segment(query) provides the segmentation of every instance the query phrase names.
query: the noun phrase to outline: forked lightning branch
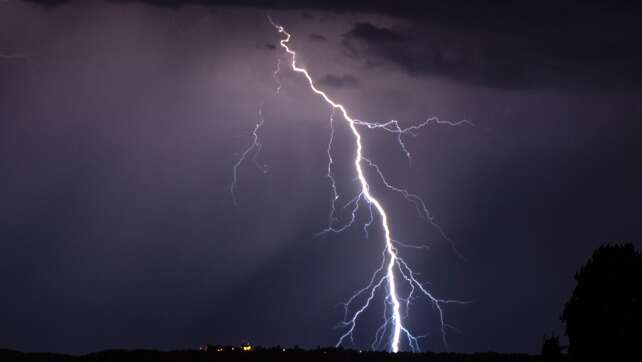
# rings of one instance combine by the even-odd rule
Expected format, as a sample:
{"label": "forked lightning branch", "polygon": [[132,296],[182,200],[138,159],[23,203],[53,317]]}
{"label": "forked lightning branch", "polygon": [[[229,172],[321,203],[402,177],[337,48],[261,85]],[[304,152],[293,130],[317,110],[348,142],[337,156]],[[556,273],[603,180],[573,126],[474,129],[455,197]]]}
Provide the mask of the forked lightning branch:
{"label": "forked lightning branch", "polygon": [[[471,123],[467,121],[449,122],[432,117],[418,124],[403,128],[398,121],[374,122],[359,120],[350,115],[346,107],[318,88],[308,70],[297,64],[297,53],[290,47],[291,33],[268,17],[275,30],[281,35],[280,46],[288,60],[290,69],[303,77],[311,92],[319,96],[320,101],[325,102],[331,110],[330,123],[330,137],[327,150],[328,161],[327,174],[331,190],[331,206],[328,225],[321,233],[339,233],[354,225],[361,210],[365,210],[370,219],[362,226],[367,237],[369,227],[376,223],[381,225],[383,246],[381,264],[373,273],[367,285],[357,291],[344,303],[345,315],[340,324],[342,331],[336,345],[355,344],[354,335],[360,321],[367,309],[377,302],[383,303],[383,313],[380,326],[373,334],[370,346],[373,350],[385,349],[395,352],[405,349],[420,351],[419,341],[422,336],[408,328],[411,304],[419,299],[425,299],[433,308],[439,321],[439,331],[444,347],[448,348],[446,329],[452,327],[446,322],[444,308],[448,304],[466,304],[466,301],[444,299],[434,296],[424,283],[420,281],[410,265],[400,256],[399,248],[411,250],[426,248],[426,245],[406,244],[395,239],[393,227],[390,223],[387,210],[371,189],[366,170],[370,169],[385,189],[398,194],[416,207],[418,212],[438,231],[442,238],[453,245],[452,241],[435,221],[421,197],[390,183],[379,166],[372,160],[366,157],[360,129],[377,129],[394,134],[403,153],[410,159],[411,154],[403,141],[403,136],[412,135],[431,124],[454,126]],[[337,120],[347,122],[354,144],[353,166],[359,186],[357,194],[345,205],[352,212],[348,222],[338,225],[335,215],[336,205],[340,198],[333,173],[333,141],[335,133],[334,124]],[[244,151],[233,168],[233,181],[230,188],[235,205],[236,201],[235,192],[239,167],[249,158],[264,172],[266,167],[259,164],[256,157],[262,146],[259,140],[259,132],[264,123],[261,107],[259,107],[259,120],[252,131],[252,142]],[[280,91],[282,86],[278,78],[282,67],[280,58],[273,76],[277,84],[276,94]],[[383,297],[381,301],[376,300],[380,293]],[[347,158],[352,155],[340,155]]]}

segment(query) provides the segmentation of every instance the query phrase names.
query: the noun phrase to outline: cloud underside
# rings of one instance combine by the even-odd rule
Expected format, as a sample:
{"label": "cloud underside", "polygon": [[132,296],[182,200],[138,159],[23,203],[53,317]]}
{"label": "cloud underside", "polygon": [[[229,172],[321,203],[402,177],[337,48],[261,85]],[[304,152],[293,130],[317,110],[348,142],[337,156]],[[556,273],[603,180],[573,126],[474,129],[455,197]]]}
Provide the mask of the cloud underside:
{"label": "cloud underside", "polygon": [[472,33],[459,29],[444,31],[433,26],[412,26],[402,31],[380,27],[367,23],[359,23],[344,35],[342,45],[348,55],[362,59],[367,66],[395,66],[415,76],[431,76],[496,88],[543,88],[600,91],[642,89],[642,47],[637,46],[631,34],[617,38],[592,34],[589,28],[583,37],[572,33],[562,34],[551,31],[543,31],[538,34]]}
{"label": "cloud underside", "polygon": [[[195,4],[205,6],[245,6],[258,8],[303,11],[302,16],[310,21],[317,21],[308,11],[359,12],[391,15],[406,18],[404,29],[382,27],[371,23],[360,23],[344,34],[341,44],[347,54],[362,61],[368,66],[393,66],[414,76],[429,76],[495,88],[522,89],[543,88],[600,91],[621,90],[642,90],[642,49],[639,45],[638,34],[642,33],[642,23],[638,20],[642,10],[642,5],[634,4],[616,6],[598,2],[568,1],[561,5],[554,2],[519,3],[514,5],[499,1],[472,1],[454,0],[446,5],[435,1],[406,1],[352,0],[306,1],[266,0],[260,1],[236,0],[109,0],[118,3],[142,2],[149,5],[180,9],[182,5]],[[50,7],[73,2],[73,0],[25,0]],[[309,34],[309,41],[325,41],[324,35]]]}
{"label": "cloud underside", "polygon": [[351,75],[347,74],[341,75],[337,75],[329,74],[319,79],[318,82],[321,85],[337,88],[355,88],[360,86],[360,81],[355,77]]}
{"label": "cloud underside", "polygon": [[313,34],[309,34],[309,39],[313,41],[321,41],[319,42],[327,41],[327,38],[324,36],[320,34],[312,33]]}

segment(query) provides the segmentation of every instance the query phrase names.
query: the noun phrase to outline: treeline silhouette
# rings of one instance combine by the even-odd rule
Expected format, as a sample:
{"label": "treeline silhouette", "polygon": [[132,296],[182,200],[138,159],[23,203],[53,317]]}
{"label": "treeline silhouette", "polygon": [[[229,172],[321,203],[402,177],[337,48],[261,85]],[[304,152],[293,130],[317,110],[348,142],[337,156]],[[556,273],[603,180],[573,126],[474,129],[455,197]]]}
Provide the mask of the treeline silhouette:
{"label": "treeline silhouette", "polygon": [[260,362],[278,361],[295,362],[380,362],[388,361],[401,362],[524,362],[538,362],[542,359],[538,356],[523,354],[501,354],[492,352],[471,354],[449,353],[409,353],[405,352],[397,353],[362,351],[330,348],[310,350],[296,349],[283,349],[279,347],[272,348],[257,348],[250,352],[226,350],[218,353],[215,349],[201,350],[168,351],[166,352],[150,350],[110,350],[78,356],[44,353],[25,353],[8,350],[0,350],[0,361],[7,362],[44,362],[150,362]]}

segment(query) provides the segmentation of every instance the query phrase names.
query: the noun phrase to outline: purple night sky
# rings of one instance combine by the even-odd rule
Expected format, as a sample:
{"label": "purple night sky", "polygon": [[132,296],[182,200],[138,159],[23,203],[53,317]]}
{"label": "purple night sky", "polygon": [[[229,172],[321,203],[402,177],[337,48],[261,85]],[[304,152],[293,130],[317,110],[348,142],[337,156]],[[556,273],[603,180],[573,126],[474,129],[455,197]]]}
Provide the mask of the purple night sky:
{"label": "purple night sky", "polygon": [[[0,2],[0,286],[0,348],[78,353],[110,348],[191,348],[208,343],[238,343],[246,339],[255,344],[311,347],[334,345],[341,332],[334,328],[344,315],[340,303],[365,284],[380,261],[382,246],[379,227],[366,239],[359,225],[339,234],[315,235],[327,226],[330,192],[326,174],[330,108],[311,92],[301,76],[289,70],[279,43],[279,35],[265,18],[268,13],[293,35],[292,45],[321,88],[343,104],[359,119],[377,121],[396,119],[407,126],[433,116],[449,121],[470,120],[475,126],[430,126],[403,140],[413,155],[410,165],[391,134],[363,129],[366,150],[393,182],[421,196],[466,259],[462,259],[402,198],[373,187],[386,205],[397,239],[430,245],[430,251],[404,251],[406,257],[438,296],[470,300],[471,305],[446,307],[447,320],[460,330],[448,332],[451,351],[537,352],[544,334],[563,333],[559,317],[574,285],[573,274],[597,246],[610,242],[642,243],[642,60],[640,9],[570,1],[566,8],[546,2],[522,9],[499,2],[453,2],[450,9],[436,2],[332,1],[261,1],[7,1]],[[334,153],[338,185],[347,197],[356,190],[352,166],[353,144],[346,123],[337,122]],[[262,102],[265,122],[261,132],[263,174],[249,162],[240,166],[236,208],[231,196],[232,167],[249,142]],[[419,334],[430,333],[421,342],[425,349],[443,351],[432,307],[418,303],[408,324]],[[368,347],[381,314],[377,306],[355,335],[356,347]],[[281,93],[276,97],[273,70],[282,56]]]}

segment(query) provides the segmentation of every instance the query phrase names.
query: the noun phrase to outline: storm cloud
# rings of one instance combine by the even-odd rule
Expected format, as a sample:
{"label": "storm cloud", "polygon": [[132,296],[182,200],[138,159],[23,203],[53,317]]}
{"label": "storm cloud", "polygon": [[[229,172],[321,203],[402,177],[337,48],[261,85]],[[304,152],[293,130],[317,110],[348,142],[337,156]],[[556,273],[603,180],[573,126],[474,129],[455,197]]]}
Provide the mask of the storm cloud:
{"label": "storm cloud", "polygon": [[351,75],[347,74],[340,75],[336,75],[328,74],[318,80],[319,84],[320,84],[336,88],[352,88],[360,86],[359,80],[355,77]]}
{"label": "storm cloud", "polygon": [[642,61],[642,47],[636,46],[632,33],[626,33],[621,37],[604,37],[602,31],[592,27],[586,31],[575,29],[544,29],[540,32],[528,34],[498,33],[489,32],[482,35],[470,33],[462,28],[444,29],[437,26],[415,24],[403,29],[391,29],[367,23],[360,23],[344,34],[343,45],[350,56],[364,59],[368,65],[394,65],[414,76],[427,75],[495,88],[522,89],[542,88],[593,91],[615,91],[625,89],[642,90],[642,69],[638,66]]}
{"label": "storm cloud", "polygon": [[321,34],[313,33],[309,35],[309,39],[313,41],[327,41],[327,38]]}
{"label": "storm cloud", "polygon": [[[512,89],[562,89],[600,91],[616,91],[624,89],[642,90],[642,49],[639,45],[638,34],[642,33],[642,23],[636,15],[641,13],[639,3],[616,4],[572,1],[561,4],[554,2],[533,2],[526,4],[512,4],[499,1],[481,2],[453,1],[447,5],[431,1],[404,1],[391,3],[384,1],[308,1],[294,2],[278,0],[253,1],[199,0],[111,0],[123,4],[141,2],[149,5],[179,10],[188,5],[215,7],[226,6],[242,6],[270,11],[287,10],[318,11],[345,13],[360,11],[406,19],[406,25],[393,28],[366,22],[358,22],[345,35],[343,44],[352,56],[361,58],[368,65],[391,64],[414,76],[429,75],[488,87]],[[73,0],[28,0],[51,8],[73,2]],[[310,36],[311,40],[323,40],[315,34]]]}

